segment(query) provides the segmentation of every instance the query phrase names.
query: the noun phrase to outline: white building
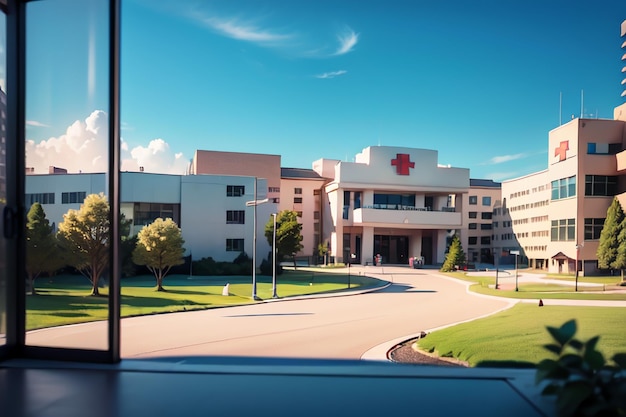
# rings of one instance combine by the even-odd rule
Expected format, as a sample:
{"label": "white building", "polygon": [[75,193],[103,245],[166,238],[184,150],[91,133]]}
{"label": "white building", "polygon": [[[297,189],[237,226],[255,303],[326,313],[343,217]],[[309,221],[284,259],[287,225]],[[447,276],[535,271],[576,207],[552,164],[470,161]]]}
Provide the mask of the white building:
{"label": "white building", "polygon": [[469,191],[469,170],[464,168],[452,168],[438,165],[437,151],[423,149],[377,146],[367,148],[357,155],[354,162],[321,159],[313,163],[313,169],[322,177],[330,179],[324,188],[323,218],[329,217],[324,223],[323,236],[329,243],[331,254],[337,262],[373,263],[375,255],[381,254],[383,263],[408,264],[411,257],[423,257],[426,264],[443,263],[449,238],[462,227],[462,212],[461,195]]}

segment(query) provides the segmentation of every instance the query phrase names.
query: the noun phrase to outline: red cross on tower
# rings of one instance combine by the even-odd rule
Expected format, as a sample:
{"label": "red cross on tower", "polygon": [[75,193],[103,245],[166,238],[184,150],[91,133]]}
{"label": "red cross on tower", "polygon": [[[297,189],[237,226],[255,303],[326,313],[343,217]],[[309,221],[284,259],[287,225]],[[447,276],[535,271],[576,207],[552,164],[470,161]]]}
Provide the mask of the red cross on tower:
{"label": "red cross on tower", "polygon": [[398,175],[409,175],[409,168],[415,168],[415,163],[410,161],[410,154],[397,154],[395,159],[391,159],[391,165],[396,167],[396,171]]}
{"label": "red cross on tower", "polygon": [[568,149],[569,151],[569,141],[561,141],[559,147],[555,148],[554,156],[559,158],[559,162],[565,160],[566,158],[566,153]]}

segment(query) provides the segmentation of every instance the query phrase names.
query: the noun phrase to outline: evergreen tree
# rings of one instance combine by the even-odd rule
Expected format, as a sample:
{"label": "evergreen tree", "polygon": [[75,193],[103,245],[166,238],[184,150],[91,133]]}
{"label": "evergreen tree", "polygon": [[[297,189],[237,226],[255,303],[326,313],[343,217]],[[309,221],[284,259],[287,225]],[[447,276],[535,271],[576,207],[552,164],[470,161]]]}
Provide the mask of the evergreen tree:
{"label": "evergreen tree", "polygon": [[[303,249],[302,240],[303,238],[301,232],[302,226],[298,221],[296,211],[285,210],[278,213],[276,220],[276,238],[277,260],[279,264],[286,256],[294,255]],[[265,236],[270,246],[273,246],[273,217],[271,216],[265,227]],[[295,256],[294,257],[294,268],[296,267]]]}
{"label": "evergreen tree", "polygon": [[616,197],[608,209],[603,228],[601,232],[597,254],[599,268],[608,269],[622,269],[626,267],[626,243],[625,216],[621,206]]}
{"label": "evergreen tree", "polygon": [[455,234],[449,247],[448,253],[444,262],[441,269],[442,272],[449,272],[454,271],[456,266],[464,264],[466,258],[459,237]]}
{"label": "evergreen tree", "polygon": [[36,202],[31,207],[27,215],[26,234],[26,269],[28,280],[28,288],[33,296],[36,294],[34,283],[35,280],[41,273],[46,272],[52,273],[63,266],[63,262],[60,258],[57,241],[53,233],[53,228],[46,217],[44,210],[40,203]]}

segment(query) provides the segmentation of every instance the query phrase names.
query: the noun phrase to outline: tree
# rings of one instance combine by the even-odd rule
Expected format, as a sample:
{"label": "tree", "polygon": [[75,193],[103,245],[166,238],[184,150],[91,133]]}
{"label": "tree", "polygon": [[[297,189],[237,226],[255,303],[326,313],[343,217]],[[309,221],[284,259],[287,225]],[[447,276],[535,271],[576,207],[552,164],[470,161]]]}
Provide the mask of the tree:
{"label": "tree", "polygon": [[597,251],[598,265],[601,268],[620,269],[622,272],[622,281],[623,279],[623,269],[626,268],[626,238],[625,215],[617,198],[614,198],[612,203],[608,208],[607,213],[601,233]]}
{"label": "tree", "polygon": [[79,210],[69,210],[64,216],[63,222],[59,224],[59,230],[57,235],[61,248],[65,250],[64,256],[66,256],[68,264],[74,267],[89,279],[92,284],[92,295],[99,296],[99,280],[108,265],[110,223],[109,218],[109,205],[105,196],[101,193],[88,195],[85,199]]}
{"label": "tree", "polygon": [[465,263],[465,254],[462,247],[459,237],[455,234],[450,244],[448,253],[444,262],[441,269],[442,272],[447,272],[454,271],[457,265],[461,265]]}
{"label": "tree", "polygon": [[157,286],[157,291],[165,291],[162,285],[163,278],[167,275],[172,266],[180,265],[184,263],[184,254],[185,250],[183,247],[184,242],[181,230],[175,222],[170,218],[165,219],[157,218],[154,222],[143,227],[139,233],[137,239],[137,245],[132,255],[133,261],[138,265],[144,265],[155,275]]}
{"label": "tree", "polygon": [[[294,255],[304,247],[301,243],[303,238],[301,234],[302,226],[298,221],[296,211],[285,210],[277,214],[276,223],[276,237],[277,261],[280,262],[287,256]],[[265,235],[271,247],[273,244],[273,237],[274,225],[273,216],[271,216],[265,227]],[[295,255],[293,259],[295,269],[296,266]]]}
{"label": "tree", "polygon": [[63,261],[61,260],[56,237],[53,232],[53,228],[46,217],[44,210],[40,203],[36,202],[31,207],[27,215],[26,234],[26,269],[28,280],[28,288],[33,296],[37,293],[34,284],[35,279],[43,272],[52,273],[63,266]]}

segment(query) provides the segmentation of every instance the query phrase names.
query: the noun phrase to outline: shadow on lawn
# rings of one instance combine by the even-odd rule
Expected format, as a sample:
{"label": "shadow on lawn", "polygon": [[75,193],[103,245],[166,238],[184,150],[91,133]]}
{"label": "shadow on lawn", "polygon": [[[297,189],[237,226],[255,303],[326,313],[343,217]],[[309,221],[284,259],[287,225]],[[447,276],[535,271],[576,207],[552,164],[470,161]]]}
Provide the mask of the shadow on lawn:
{"label": "shadow on lawn", "polygon": [[525,361],[505,360],[500,361],[492,360],[482,361],[477,363],[474,367],[491,368],[514,368],[531,369],[536,367],[535,363]]}
{"label": "shadow on lawn", "polygon": [[[152,308],[174,306],[208,306],[212,303],[200,303],[186,299],[179,299],[163,298],[155,296],[151,297],[128,295],[122,295],[121,300],[122,308],[126,307],[143,308]],[[156,291],[155,294],[159,294]]]}

